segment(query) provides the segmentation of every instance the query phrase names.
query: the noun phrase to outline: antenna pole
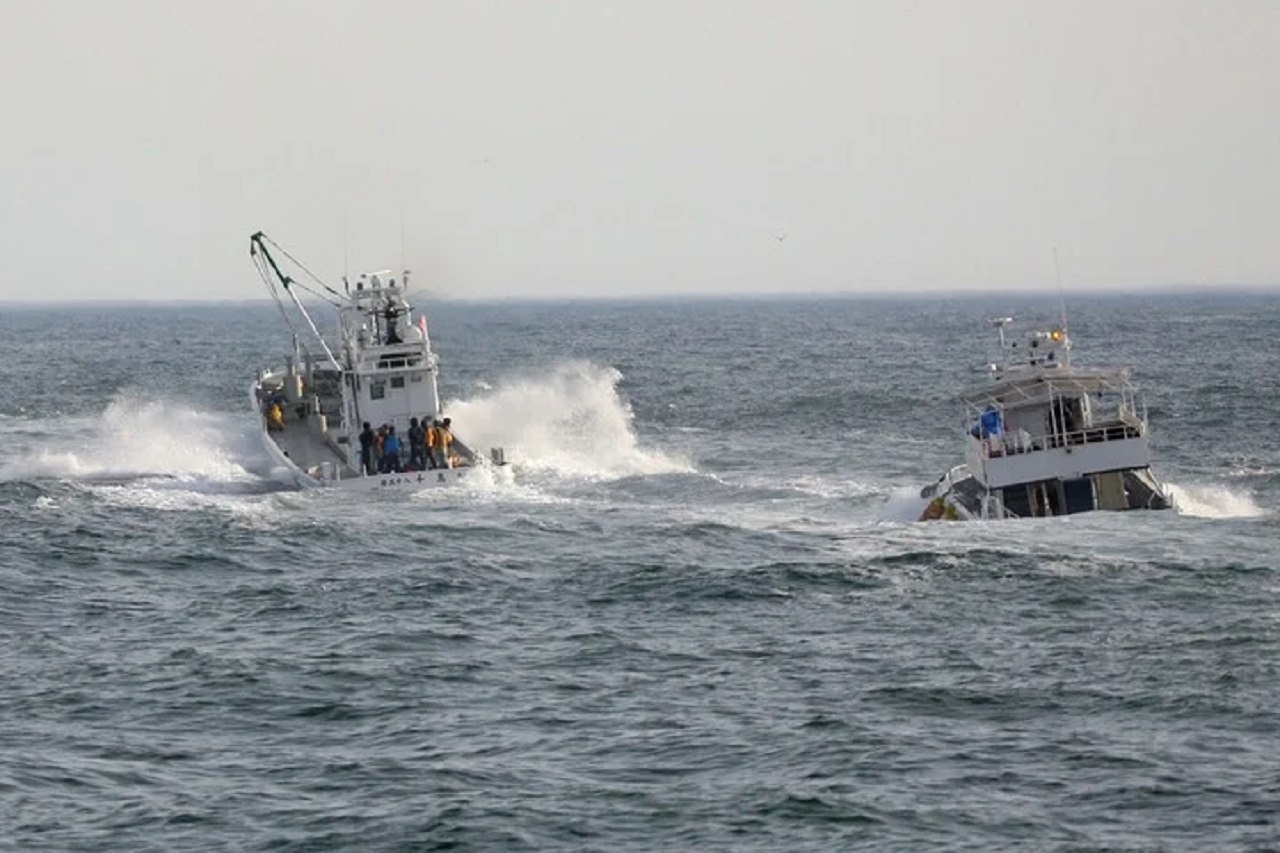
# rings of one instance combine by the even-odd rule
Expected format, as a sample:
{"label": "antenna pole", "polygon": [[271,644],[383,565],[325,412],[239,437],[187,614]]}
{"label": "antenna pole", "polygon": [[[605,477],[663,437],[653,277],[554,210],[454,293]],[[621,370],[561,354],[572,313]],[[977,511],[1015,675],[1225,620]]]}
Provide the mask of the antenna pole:
{"label": "antenna pole", "polygon": [[1067,331],[1067,319],[1065,305],[1065,297],[1062,283],[1057,246],[1055,244],[1052,249],[1054,264],[1056,284],[1059,292],[1060,302],[1061,321],[1064,333]]}
{"label": "antenna pole", "polygon": [[1065,345],[1063,349],[1064,361],[1067,367],[1070,368],[1070,341],[1065,304],[1065,295],[1062,283],[1057,246],[1055,244],[1052,248],[1055,272],[1055,277],[1059,293],[1061,322]]}

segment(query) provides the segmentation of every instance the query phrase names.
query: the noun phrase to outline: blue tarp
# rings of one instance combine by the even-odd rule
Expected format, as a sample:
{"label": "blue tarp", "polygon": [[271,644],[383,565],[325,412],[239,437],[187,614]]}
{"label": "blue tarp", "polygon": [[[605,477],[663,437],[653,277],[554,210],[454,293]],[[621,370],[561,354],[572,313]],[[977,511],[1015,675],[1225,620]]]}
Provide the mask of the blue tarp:
{"label": "blue tarp", "polygon": [[980,415],[979,424],[974,426],[970,433],[976,437],[985,438],[1002,435],[1002,428],[1000,412],[994,409],[988,409]]}

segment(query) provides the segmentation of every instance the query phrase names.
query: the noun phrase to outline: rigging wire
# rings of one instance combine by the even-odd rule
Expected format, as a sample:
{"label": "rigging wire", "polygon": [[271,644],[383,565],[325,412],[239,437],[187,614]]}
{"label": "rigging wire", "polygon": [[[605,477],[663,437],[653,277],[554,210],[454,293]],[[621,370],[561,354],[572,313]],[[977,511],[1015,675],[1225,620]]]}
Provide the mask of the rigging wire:
{"label": "rigging wire", "polygon": [[251,254],[256,268],[267,287],[268,291],[292,333],[294,339],[310,358],[314,355],[307,345],[305,336],[301,335],[299,329],[281,297],[275,277],[272,275],[265,259],[255,250]]}
{"label": "rigging wire", "polygon": [[333,289],[285,249],[263,233],[262,239],[286,258],[299,270],[304,273],[316,284],[338,300],[333,302],[320,293],[295,280],[290,279],[291,283],[296,285],[302,289],[331,305],[338,308],[342,307],[344,298],[342,294]]}

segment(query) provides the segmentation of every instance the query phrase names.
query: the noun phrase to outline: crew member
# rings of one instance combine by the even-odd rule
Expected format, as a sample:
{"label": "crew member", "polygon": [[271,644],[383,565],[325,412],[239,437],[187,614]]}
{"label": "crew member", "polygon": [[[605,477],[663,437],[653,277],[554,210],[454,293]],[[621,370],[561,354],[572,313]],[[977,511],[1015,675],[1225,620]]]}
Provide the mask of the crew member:
{"label": "crew member", "polygon": [[387,427],[387,433],[383,441],[383,470],[388,473],[398,473],[403,470],[400,458],[401,447],[399,438],[396,434],[394,424]]}
{"label": "crew member", "polygon": [[363,422],[363,430],[359,435],[361,451],[361,464],[362,474],[369,475],[376,473],[373,462],[373,453],[375,438],[374,433],[369,422]]}
{"label": "crew member", "polygon": [[454,439],[451,432],[451,419],[446,417],[441,421],[437,431],[437,446],[440,456],[442,467],[450,468],[454,467],[453,460],[450,449]]}
{"label": "crew member", "polygon": [[268,429],[272,431],[280,431],[285,428],[283,410],[278,401],[273,401],[268,408],[266,415]]}
{"label": "crew member", "polygon": [[410,425],[408,434],[410,453],[409,470],[418,471],[424,470],[426,466],[425,458],[426,452],[426,430],[419,422],[417,418],[413,416],[410,420]]}

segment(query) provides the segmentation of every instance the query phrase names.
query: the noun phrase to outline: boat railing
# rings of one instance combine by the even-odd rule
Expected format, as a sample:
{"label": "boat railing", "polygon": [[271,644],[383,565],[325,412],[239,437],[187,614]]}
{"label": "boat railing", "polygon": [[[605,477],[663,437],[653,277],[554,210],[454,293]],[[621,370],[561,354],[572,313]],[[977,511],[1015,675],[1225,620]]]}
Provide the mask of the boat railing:
{"label": "boat railing", "polygon": [[401,369],[416,366],[421,360],[417,358],[381,358],[376,363],[376,367],[382,369]]}
{"label": "boat railing", "polygon": [[954,486],[954,484],[965,478],[968,474],[967,468],[964,464],[960,464],[953,467],[946,472],[936,485],[936,493],[940,494],[945,492]]}
{"label": "boat railing", "polygon": [[409,345],[393,345],[391,346],[369,347],[359,351],[355,361],[360,369],[370,370],[434,368],[436,360],[429,351]]}
{"label": "boat railing", "polygon": [[1034,436],[1024,430],[986,438],[983,442],[983,455],[988,458],[994,458],[1068,447],[1134,439],[1142,437],[1145,432],[1144,426],[1140,421],[1127,419],[1121,422],[1113,422],[1072,431]]}

